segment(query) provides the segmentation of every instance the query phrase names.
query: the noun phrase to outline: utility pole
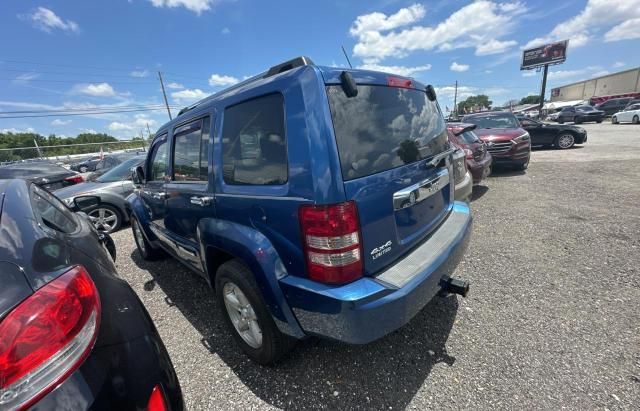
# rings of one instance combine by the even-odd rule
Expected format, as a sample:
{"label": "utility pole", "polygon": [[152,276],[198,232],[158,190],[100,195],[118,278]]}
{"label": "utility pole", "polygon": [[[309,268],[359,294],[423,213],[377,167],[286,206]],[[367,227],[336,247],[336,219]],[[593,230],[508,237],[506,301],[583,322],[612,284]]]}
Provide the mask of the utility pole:
{"label": "utility pole", "polygon": [[149,128],[149,124],[147,121],[146,126],[148,133],[149,138],[151,135],[150,126]]}
{"label": "utility pole", "polygon": [[343,46],[341,44],[341,48],[346,59],[351,69],[352,68],[353,68],[348,56]]}
{"label": "utility pole", "polygon": [[542,119],[542,110],[544,103],[544,99],[546,86],[548,70],[548,64],[545,64],[544,67],[543,77],[541,90],[539,106],[539,110],[538,119]]}
{"label": "utility pole", "polygon": [[458,83],[457,79],[455,83],[454,98],[454,117],[458,118],[457,117],[457,93]]}
{"label": "utility pole", "polygon": [[158,71],[158,74],[162,90],[164,98],[165,104],[170,120],[172,120],[172,117],[170,109],[168,105],[168,102],[163,81],[162,76],[160,71]]}

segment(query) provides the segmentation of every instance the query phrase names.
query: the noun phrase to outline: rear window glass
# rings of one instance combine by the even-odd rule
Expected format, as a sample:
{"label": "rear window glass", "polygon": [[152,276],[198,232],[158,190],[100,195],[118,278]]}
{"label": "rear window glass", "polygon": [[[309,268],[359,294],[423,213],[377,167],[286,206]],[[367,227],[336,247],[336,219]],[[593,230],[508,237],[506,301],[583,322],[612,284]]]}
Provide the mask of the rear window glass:
{"label": "rear window glass", "polygon": [[228,184],[251,185],[278,185],[286,183],[288,178],[288,166],[285,135],[284,118],[284,100],[282,94],[272,94],[244,102],[225,109],[224,114],[222,136],[223,160],[223,179]]}
{"label": "rear window glass", "polygon": [[358,85],[358,96],[348,98],[340,86],[327,86],[327,91],[344,181],[381,172],[426,158],[445,150],[447,146],[447,137],[444,120],[435,102],[428,101],[425,91],[383,86],[372,86]]}
{"label": "rear window glass", "polygon": [[32,185],[32,195],[31,197],[33,209],[37,217],[39,217],[46,226],[52,229],[66,234],[73,233],[77,228],[75,217],[71,211],[59,200],[49,193]]}
{"label": "rear window glass", "polygon": [[476,124],[480,128],[486,129],[497,128],[519,128],[520,126],[516,118],[513,114],[505,113],[497,113],[493,114],[489,113],[488,114],[468,116],[463,118],[463,122],[467,123]]}
{"label": "rear window glass", "polygon": [[28,178],[33,176],[57,174],[65,173],[69,171],[55,164],[43,162],[34,162],[30,163],[15,165],[0,166],[0,178]]}

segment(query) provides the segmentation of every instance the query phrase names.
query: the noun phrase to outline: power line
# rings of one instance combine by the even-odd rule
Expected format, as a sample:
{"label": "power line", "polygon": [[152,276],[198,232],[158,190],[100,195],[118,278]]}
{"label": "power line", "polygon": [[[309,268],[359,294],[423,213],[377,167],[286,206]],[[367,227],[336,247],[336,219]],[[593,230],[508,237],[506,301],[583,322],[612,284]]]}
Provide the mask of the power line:
{"label": "power line", "polygon": [[6,119],[29,118],[54,117],[76,116],[93,115],[110,114],[121,113],[138,112],[145,111],[155,111],[164,110],[164,106],[159,108],[145,109],[116,110],[108,111],[97,111],[93,112],[73,113],[43,114],[27,115],[23,115],[1,116],[0,114],[0,119]]}
{"label": "power line", "polygon": [[[34,82],[57,83],[73,83],[77,84],[84,83],[89,83],[104,82],[104,80],[97,79],[87,80],[78,80],[80,79],[72,80],[59,80],[51,79],[53,80],[39,79],[27,79],[18,77],[16,78],[0,78],[0,80],[11,81]],[[155,82],[147,81],[132,81],[128,82],[124,81],[115,81],[109,80],[109,83],[116,84],[134,84],[138,85],[143,84],[156,84]]]}
{"label": "power line", "polygon": [[111,71],[130,71],[137,70],[134,68],[125,68],[103,67],[98,66],[76,65],[77,64],[72,65],[49,63],[38,62],[19,60],[1,59],[0,62],[6,63],[25,64],[58,67],[83,68],[88,68],[100,70]]}
{"label": "power line", "polygon": [[130,79],[141,78],[145,77],[136,77],[131,75],[119,74],[106,74],[98,73],[76,72],[52,71],[46,71],[26,69],[12,69],[0,68],[0,71],[13,72],[18,72],[26,74],[40,74],[63,75],[84,75],[100,77],[128,78]]}
{"label": "power line", "polygon": [[[98,106],[79,108],[67,108],[44,110],[28,110],[6,111],[0,111],[0,116],[10,114],[36,114],[59,113],[64,113],[83,112],[90,111],[115,110],[138,109],[163,109],[166,107],[162,104],[155,104],[151,105],[144,105],[122,106]],[[173,108],[178,108],[182,106],[170,106]]]}

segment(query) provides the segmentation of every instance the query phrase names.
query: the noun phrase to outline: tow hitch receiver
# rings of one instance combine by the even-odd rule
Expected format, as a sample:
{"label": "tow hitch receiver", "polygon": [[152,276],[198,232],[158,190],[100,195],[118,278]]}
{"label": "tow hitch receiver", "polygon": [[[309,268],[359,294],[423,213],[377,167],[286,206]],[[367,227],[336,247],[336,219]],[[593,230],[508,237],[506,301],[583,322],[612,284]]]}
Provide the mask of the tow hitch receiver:
{"label": "tow hitch receiver", "polygon": [[442,283],[442,287],[443,291],[450,293],[461,295],[462,297],[466,297],[469,291],[470,284],[467,280],[463,280],[449,277],[448,276],[444,276],[441,281]]}

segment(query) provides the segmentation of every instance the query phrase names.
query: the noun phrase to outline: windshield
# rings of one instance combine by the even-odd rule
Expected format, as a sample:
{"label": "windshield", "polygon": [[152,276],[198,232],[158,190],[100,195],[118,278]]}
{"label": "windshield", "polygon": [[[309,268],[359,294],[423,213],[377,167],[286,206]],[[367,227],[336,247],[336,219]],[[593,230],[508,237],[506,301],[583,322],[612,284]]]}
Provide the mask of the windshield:
{"label": "windshield", "polygon": [[476,134],[472,131],[466,131],[458,135],[458,138],[462,140],[464,142],[469,144],[474,143],[479,141],[479,139]]}
{"label": "windshield", "polygon": [[115,182],[118,181],[126,180],[130,179],[131,175],[131,168],[138,166],[144,162],[144,157],[136,157],[125,161],[120,164],[94,180],[101,183]]}
{"label": "windshield", "polygon": [[513,114],[505,113],[494,113],[496,114],[486,113],[488,114],[468,116],[463,118],[463,122],[467,123],[476,124],[480,128],[486,129],[497,128],[519,128],[520,126],[516,118]]}
{"label": "windshield", "polygon": [[381,172],[426,158],[445,150],[447,145],[447,137],[444,120],[435,102],[429,101],[424,91],[420,90],[379,86],[358,85],[358,94],[354,97],[347,97],[340,86],[327,86],[327,91],[344,181]]}

